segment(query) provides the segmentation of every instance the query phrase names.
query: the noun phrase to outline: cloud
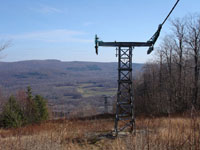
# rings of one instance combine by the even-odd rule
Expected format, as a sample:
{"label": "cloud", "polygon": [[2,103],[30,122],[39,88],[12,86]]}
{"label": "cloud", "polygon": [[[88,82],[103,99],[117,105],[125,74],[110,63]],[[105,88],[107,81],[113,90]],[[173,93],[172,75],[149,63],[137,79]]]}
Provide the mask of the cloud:
{"label": "cloud", "polygon": [[57,8],[46,5],[41,5],[41,4],[36,8],[30,8],[33,10],[40,13],[45,14],[62,13],[62,10]]}
{"label": "cloud", "polygon": [[93,42],[93,40],[87,39],[82,36],[84,36],[87,34],[84,32],[79,31],[75,31],[63,29],[57,29],[53,30],[45,31],[40,31],[27,33],[12,35],[8,35],[6,36],[14,40],[30,40],[46,42],[73,42],[84,43]]}

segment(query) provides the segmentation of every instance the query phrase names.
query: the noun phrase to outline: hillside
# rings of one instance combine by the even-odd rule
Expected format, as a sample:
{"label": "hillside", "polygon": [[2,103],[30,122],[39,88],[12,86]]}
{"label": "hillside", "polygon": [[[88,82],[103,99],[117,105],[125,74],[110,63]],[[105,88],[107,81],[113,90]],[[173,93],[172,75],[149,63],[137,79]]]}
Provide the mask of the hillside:
{"label": "hillside", "polygon": [[114,120],[110,119],[80,120],[59,120],[49,121],[45,123],[38,125],[31,125],[24,127],[16,129],[0,129],[0,149],[5,150],[14,150],[12,149],[20,150],[24,149],[39,150],[147,150],[145,149],[152,150],[200,150],[200,129],[199,125],[200,119],[199,117],[173,117],[151,118],[144,118],[138,117],[136,120],[136,134],[129,134],[126,132],[122,132],[116,139],[110,135],[114,124]]}
{"label": "hillside", "polygon": [[[68,114],[75,115],[88,115],[86,110],[95,109],[96,113],[103,112],[104,108],[104,100],[103,95],[109,96],[113,96],[116,94],[117,86],[117,63],[108,63],[86,62],[64,62],[57,60],[30,60],[32,61],[8,62],[0,62],[0,86],[2,91],[4,95],[16,94],[20,90],[25,90],[27,86],[31,86],[34,94],[40,94],[44,96],[48,101],[51,108],[54,112],[64,112]],[[135,73],[142,69],[143,64],[133,64],[134,72]],[[111,108],[113,99],[109,99],[108,105],[110,105],[109,109],[111,112]],[[83,110],[87,114],[82,114]]]}

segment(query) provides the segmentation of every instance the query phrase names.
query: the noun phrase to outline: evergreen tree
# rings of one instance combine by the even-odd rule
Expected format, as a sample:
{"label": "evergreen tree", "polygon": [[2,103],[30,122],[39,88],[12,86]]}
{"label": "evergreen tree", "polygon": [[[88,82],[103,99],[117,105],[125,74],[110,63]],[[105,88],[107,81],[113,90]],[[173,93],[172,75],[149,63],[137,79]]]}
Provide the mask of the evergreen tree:
{"label": "evergreen tree", "polygon": [[39,122],[44,121],[48,119],[48,111],[47,104],[43,97],[39,95],[36,95],[34,99],[34,101],[36,104],[37,109],[38,113],[36,114],[38,114],[37,121]]}
{"label": "evergreen tree", "polygon": [[19,105],[16,100],[14,96],[11,96],[8,101],[5,105],[3,109],[3,111],[0,117],[0,126],[7,128],[14,127],[18,127],[22,126],[24,117]]}
{"label": "evergreen tree", "polygon": [[43,121],[47,120],[49,115],[48,113],[48,109],[47,104],[45,100],[42,96],[38,95],[37,94],[34,98],[30,87],[28,87],[27,90],[27,96],[26,100],[23,104],[16,100],[14,96],[11,96],[8,101],[3,108],[3,111],[0,116],[0,127],[8,128],[15,127],[19,127],[23,125],[36,123],[40,123]]}
{"label": "evergreen tree", "polygon": [[31,100],[32,100],[33,96],[32,95],[32,90],[30,86],[27,87],[27,92],[26,92],[27,94],[27,98]]}
{"label": "evergreen tree", "polygon": [[25,116],[25,120],[26,124],[30,124],[38,122],[38,118],[39,112],[35,102],[32,95],[32,90],[30,86],[28,86],[27,89],[26,94],[27,92],[27,97],[26,108],[24,112]]}

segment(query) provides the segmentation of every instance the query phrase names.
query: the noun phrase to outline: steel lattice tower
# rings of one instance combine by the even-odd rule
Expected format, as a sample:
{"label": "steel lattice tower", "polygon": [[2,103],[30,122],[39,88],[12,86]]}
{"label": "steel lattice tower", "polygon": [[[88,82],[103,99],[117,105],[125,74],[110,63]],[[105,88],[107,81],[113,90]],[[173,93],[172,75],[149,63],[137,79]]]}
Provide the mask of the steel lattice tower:
{"label": "steel lattice tower", "polygon": [[[153,51],[155,42],[156,42],[160,34],[162,27],[165,23],[179,2],[181,0],[177,0],[176,2],[167,16],[161,24],[159,25],[157,30],[151,38],[146,42],[107,42],[99,41],[97,35],[95,37],[95,44],[96,54],[98,54],[98,46],[117,47],[118,53],[118,85],[117,100],[116,109],[115,128],[115,132],[117,136],[118,132],[130,127],[130,131],[133,131],[134,123],[135,125],[134,110],[133,92],[132,77],[132,51],[134,47],[149,47],[147,54],[149,54]],[[119,122],[121,121],[122,123]]]}
{"label": "steel lattice tower", "polygon": [[[128,127],[130,127],[130,130],[133,131],[133,129],[135,121],[133,109],[133,96],[132,77],[132,49],[134,48],[130,47],[125,48],[123,47],[118,47],[118,83],[117,100],[116,109],[115,128],[115,132],[117,133],[122,130],[123,130]],[[121,126],[117,123],[119,123],[120,120],[122,122]]]}
{"label": "steel lattice tower", "polygon": [[118,132],[122,131],[126,129],[132,132],[134,127],[135,122],[134,111],[133,91],[132,76],[132,52],[134,47],[148,47],[152,48],[152,43],[151,41],[145,42],[108,42],[98,41],[98,37],[96,35],[95,41],[96,47],[95,45],[97,55],[98,53],[98,46],[103,46],[116,47],[117,49],[118,55],[118,82],[117,101],[116,108],[115,127],[114,125],[115,131],[115,135],[118,135]]}

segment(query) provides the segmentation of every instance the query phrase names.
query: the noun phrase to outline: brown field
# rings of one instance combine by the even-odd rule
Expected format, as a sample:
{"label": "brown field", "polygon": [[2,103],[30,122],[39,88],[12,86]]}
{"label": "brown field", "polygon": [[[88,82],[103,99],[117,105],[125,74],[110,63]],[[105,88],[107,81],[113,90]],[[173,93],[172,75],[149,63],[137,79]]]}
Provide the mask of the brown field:
{"label": "brown field", "polygon": [[136,119],[136,134],[129,134],[125,136],[120,136],[117,138],[102,137],[98,136],[103,134],[108,133],[112,130],[114,121],[112,119],[76,120],[64,120],[50,121],[39,125],[35,125],[23,127],[18,129],[0,129],[0,149],[3,150],[105,150],[151,150],[200,150],[200,117],[171,117],[149,118],[145,118],[141,117]]}

